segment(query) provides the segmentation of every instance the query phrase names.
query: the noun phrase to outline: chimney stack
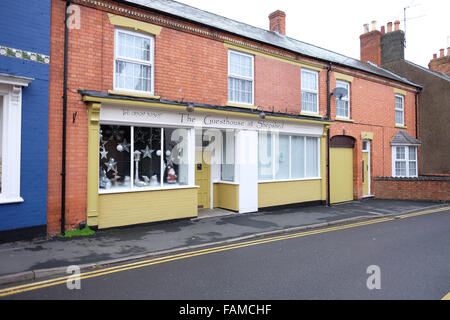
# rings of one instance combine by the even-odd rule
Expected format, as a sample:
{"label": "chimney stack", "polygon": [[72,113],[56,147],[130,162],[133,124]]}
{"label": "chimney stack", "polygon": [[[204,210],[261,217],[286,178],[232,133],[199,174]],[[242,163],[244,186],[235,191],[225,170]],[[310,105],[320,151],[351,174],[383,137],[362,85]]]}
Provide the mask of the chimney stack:
{"label": "chimney stack", "polygon": [[428,66],[430,70],[446,74],[448,76],[450,76],[450,47],[447,47],[447,55],[445,55],[445,49],[440,49],[439,52],[439,57],[436,53],[434,54],[433,55],[433,59],[429,62]]}
{"label": "chimney stack", "polygon": [[269,15],[270,25],[270,31],[279,33],[283,35],[287,34],[286,33],[285,19],[286,15],[283,11],[277,10]]}
{"label": "chimney stack", "polygon": [[388,33],[392,32],[392,22],[388,22],[387,27],[387,31]]}

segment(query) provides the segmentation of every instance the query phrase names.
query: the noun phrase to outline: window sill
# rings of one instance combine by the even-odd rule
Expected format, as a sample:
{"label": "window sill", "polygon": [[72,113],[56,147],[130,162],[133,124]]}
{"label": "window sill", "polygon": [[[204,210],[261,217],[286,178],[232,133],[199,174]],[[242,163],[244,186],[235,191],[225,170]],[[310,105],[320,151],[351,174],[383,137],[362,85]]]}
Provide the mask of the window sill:
{"label": "window sill", "polygon": [[199,188],[199,186],[192,185],[186,186],[178,185],[174,185],[176,186],[169,186],[150,188],[151,187],[143,188],[137,188],[133,189],[125,188],[121,189],[121,188],[105,190],[100,190],[98,191],[99,195],[115,194],[124,193],[134,193],[141,192],[162,191],[172,190],[183,189],[190,189]]}
{"label": "window sill", "polygon": [[261,180],[257,182],[259,183],[272,183],[289,182],[303,181],[316,180],[320,180],[323,178],[319,177],[313,177],[309,178],[294,179],[290,179],[272,180]]}
{"label": "window sill", "polygon": [[407,126],[403,125],[396,124],[395,127],[396,128],[407,129]]}
{"label": "window sill", "polygon": [[24,199],[20,197],[16,198],[8,198],[4,197],[4,198],[0,196],[0,204],[6,204],[19,203],[24,202]]}
{"label": "window sill", "polygon": [[322,118],[322,116],[320,114],[316,113],[300,112],[300,115],[305,116],[320,118]]}
{"label": "window sill", "polygon": [[353,120],[349,118],[347,118],[335,117],[335,121],[339,121],[346,122],[354,123],[354,120]]}
{"label": "window sill", "polygon": [[117,95],[134,97],[139,98],[143,98],[159,100],[160,98],[160,96],[155,96],[151,94],[134,92],[117,90],[108,90],[108,94]]}
{"label": "window sill", "polygon": [[220,181],[214,181],[213,184],[226,184],[235,185],[239,185],[239,183],[238,182],[226,181],[218,180]]}
{"label": "window sill", "polygon": [[229,102],[228,103],[227,101],[226,106],[233,107],[243,108],[250,109],[257,109],[257,106],[252,105],[248,104],[244,104]]}

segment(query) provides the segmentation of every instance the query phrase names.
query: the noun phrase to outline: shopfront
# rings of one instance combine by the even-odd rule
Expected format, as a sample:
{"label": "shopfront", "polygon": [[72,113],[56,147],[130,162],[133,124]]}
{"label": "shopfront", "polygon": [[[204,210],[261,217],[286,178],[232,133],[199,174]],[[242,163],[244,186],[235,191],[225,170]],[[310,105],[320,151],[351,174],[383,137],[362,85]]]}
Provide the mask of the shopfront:
{"label": "shopfront", "polygon": [[221,208],[240,213],[255,212],[260,208],[314,201],[326,200],[325,171],[325,135],[328,122],[294,117],[271,116],[261,119],[256,112],[200,107],[188,111],[185,104],[94,97],[85,95],[84,99],[89,105],[88,198],[87,211],[89,225],[104,228],[185,218],[196,217],[200,209]]}

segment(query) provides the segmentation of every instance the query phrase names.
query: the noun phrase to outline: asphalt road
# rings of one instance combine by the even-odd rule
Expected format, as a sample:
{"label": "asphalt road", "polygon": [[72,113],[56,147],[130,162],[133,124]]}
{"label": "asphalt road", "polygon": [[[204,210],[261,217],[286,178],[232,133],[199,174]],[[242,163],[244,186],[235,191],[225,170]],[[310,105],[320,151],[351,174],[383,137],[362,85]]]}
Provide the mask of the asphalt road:
{"label": "asphalt road", "polygon": [[[81,289],[68,290],[65,283],[7,296],[2,299],[144,299],[209,300],[216,299],[225,300],[296,299],[441,299],[450,292],[450,210],[441,212],[381,222],[312,234],[282,240],[264,239],[270,242],[184,258],[80,280]],[[368,266],[378,266],[380,273],[380,289],[368,290],[367,279],[372,275],[367,273]]]}

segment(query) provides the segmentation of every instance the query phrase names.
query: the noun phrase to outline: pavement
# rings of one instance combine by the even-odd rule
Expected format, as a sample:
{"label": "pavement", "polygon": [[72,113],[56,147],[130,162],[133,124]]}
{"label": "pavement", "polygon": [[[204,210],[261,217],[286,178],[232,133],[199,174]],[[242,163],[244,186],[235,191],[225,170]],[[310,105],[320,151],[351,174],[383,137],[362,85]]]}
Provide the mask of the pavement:
{"label": "pavement", "polygon": [[447,206],[436,202],[393,200],[363,199],[329,207],[323,206],[302,207],[246,214],[221,215],[216,217],[166,222],[96,231],[95,235],[85,237],[61,239],[56,237],[0,244],[0,285],[28,280],[43,278],[59,274],[66,274],[66,266],[77,265],[83,270],[134,260],[204,247],[276,234],[376,218],[383,216],[409,213]]}

